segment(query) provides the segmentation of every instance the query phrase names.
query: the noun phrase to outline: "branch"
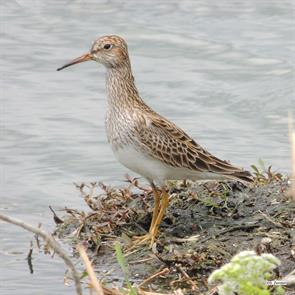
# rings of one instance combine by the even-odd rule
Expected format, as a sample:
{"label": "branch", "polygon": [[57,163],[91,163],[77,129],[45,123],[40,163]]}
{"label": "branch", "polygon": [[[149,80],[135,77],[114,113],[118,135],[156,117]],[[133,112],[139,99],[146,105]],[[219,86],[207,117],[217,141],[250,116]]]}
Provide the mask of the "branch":
{"label": "branch", "polygon": [[292,181],[291,186],[290,193],[293,198],[294,202],[295,200],[295,131],[293,127],[293,120],[291,111],[289,111],[288,116],[288,117],[289,137],[291,146],[291,150],[292,168]]}
{"label": "branch", "polygon": [[48,243],[50,246],[58,255],[61,258],[71,271],[75,284],[76,289],[76,293],[79,295],[83,295],[81,286],[80,281],[80,277],[72,261],[67,254],[61,247],[59,243],[50,235],[44,231],[39,228],[36,228],[28,224],[27,224],[20,220],[9,217],[0,213],[0,220],[13,224],[22,228],[37,235],[42,237],[46,243]]}
{"label": "branch", "polygon": [[286,286],[295,286],[295,276],[293,275],[289,275],[284,277],[283,276],[282,282],[283,280],[286,284]]}
{"label": "branch", "polygon": [[105,294],[103,289],[100,283],[97,279],[95,273],[93,269],[90,261],[83,246],[82,245],[78,245],[77,249],[83,261],[87,271],[92,286],[95,290],[97,294],[98,295],[103,295]]}

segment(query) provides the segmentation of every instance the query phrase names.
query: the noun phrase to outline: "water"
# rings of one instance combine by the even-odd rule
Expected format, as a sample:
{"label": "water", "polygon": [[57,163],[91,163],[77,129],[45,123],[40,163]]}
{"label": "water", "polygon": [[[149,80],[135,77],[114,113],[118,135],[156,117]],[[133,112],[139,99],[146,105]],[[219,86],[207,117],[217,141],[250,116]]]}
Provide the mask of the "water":
{"label": "water", "polygon": [[[229,1],[186,0],[182,1],[60,1],[17,0],[1,2],[1,101],[0,108],[1,132],[0,153],[1,211],[36,225],[42,221],[46,230],[52,230],[54,226],[48,205],[60,210],[64,206],[82,208],[83,203],[71,183],[76,182],[101,180],[109,183],[120,184],[126,169],[116,162],[107,144],[103,125],[106,106],[103,68],[91,62],[70,68],[61,72],[55,72],[56,68],[87,51],[96,37],[111,33],[123,36],[128,42],[135,77],[142,96],[153,108],[179,125],[211,152],[240,166],[248,167],[260,158],[281,172],[290,172],[290,163],[287,124],[287,112],[294,109],[294,47],[295,39],[294,8],[291,0]],[[30,274],[25,259],[32,235],[12,226],[0,223],[0,294],[10,295],[21,294],[73,294],[73,288],[63,286],[64,265],[57,259],[34,252],[34,275]]]}

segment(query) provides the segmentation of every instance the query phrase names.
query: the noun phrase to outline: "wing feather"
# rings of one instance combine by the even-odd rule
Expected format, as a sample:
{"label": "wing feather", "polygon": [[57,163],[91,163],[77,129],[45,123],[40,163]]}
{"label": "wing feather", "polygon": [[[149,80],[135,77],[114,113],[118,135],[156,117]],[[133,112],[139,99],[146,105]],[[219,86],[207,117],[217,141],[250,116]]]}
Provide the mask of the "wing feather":
{"label": "wing feather", "polygon": [[138,138],[143,147],[149,155],[174,167],[183,167],[200,172],[209,172],[231,176],[246,181],[251,181],[251,174],[247,171],[232,165],[229,162],[221,160],[214,156],[204,149],[198,144],[188,135],[174,124],[170,122],[156,113],[149,113],[147,117],[142,117],[136,129]]}

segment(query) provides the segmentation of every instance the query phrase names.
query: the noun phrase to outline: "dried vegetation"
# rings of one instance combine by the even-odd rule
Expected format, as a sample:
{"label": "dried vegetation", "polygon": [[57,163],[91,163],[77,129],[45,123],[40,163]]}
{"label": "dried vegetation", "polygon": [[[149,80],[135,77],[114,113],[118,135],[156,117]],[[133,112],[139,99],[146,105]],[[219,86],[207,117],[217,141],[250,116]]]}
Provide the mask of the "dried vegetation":
{"label": "dried vegetation", "polygon": [[[139,288],[139,293],[152,292],[194,294],[216,294],[213,287],[207,285],[207,278],[213,271],[229,261],[232,256],[243,250],[255,250],[259,253],[266,252],[272,253],[283,262],[277,272],[277,278],[282,278],[295,268],[295,239],[294,235],[295,219],[295,204],[287,194],[290,186],[290,181],[278,173],[273,172],[270,167],[262,170],[252,166],[257,181],[249,188],[238,182],[210,182],[199,184],[188,182],[169,182],[170,205],[160,228],[161,232],[156,244],[152,249],[142,247],[132,252],[124,251],[127,262],[130,282]],[[66,208],[62,220],[55,215],[57,226],[56,235],[71,244],[75,253],[77,244],[83,244],[99,277],[104,285],[121,287],[126,284],[122,270],[114,254],[114,243],[119,241],[123,250],[127,248],[133,236],[145,234],[149,227],[153,205],[152,189],[127,176],[125,188],[114,188],[101,183],[93,183],[76,185],[89,208],[88,212]]]}

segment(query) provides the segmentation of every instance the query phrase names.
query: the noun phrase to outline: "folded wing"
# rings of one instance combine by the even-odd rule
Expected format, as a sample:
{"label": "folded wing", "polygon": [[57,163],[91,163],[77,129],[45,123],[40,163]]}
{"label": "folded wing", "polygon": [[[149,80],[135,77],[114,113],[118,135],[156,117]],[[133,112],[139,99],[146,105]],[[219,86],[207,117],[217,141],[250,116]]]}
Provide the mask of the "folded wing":
{"label": "folded wing", "polygon": [[141,143],[149,155],[174,167],[183,167],[200,172],[210,172],[219,174],[244,181],[249,182],[253,181],[250,173],[240,168],[233,166],[229,162],[221,160],[209,153],[198,144],[188,135],[174,124],[157,114],[153,113],[146,117],[143,116],[137,129],[138,138]]}

